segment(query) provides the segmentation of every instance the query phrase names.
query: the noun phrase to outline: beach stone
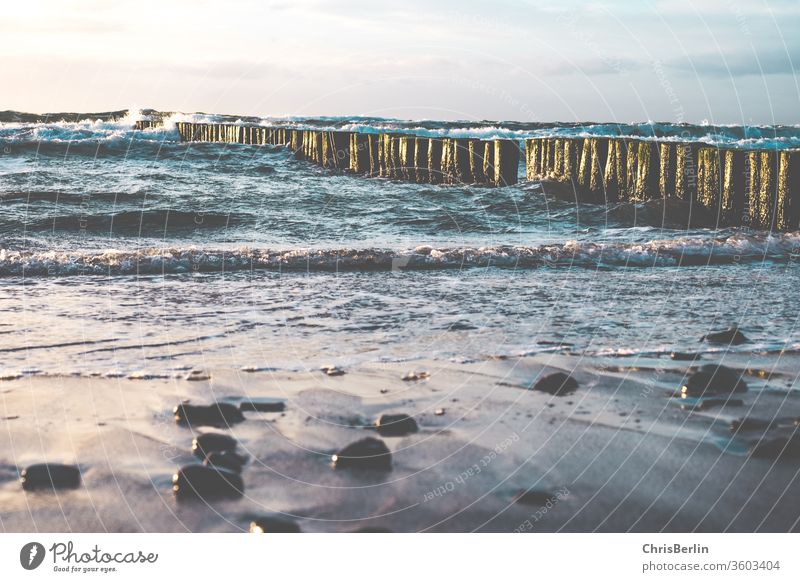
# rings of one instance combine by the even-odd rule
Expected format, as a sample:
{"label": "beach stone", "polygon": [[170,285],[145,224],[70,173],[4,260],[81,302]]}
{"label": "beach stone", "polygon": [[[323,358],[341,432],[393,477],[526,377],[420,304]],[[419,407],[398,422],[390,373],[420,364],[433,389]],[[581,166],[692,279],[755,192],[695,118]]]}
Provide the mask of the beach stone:
{"label": "beach stone", "polygon": [[255,519],[250,523],[249,533],[302,533],[298,524],[292,520],[281,516],[264,516]]}
{"label": "beach stone", "polygon": [[701,367],[689,377],[685,384],[681,389],[682,394],[686,396],[697,397],[705,395],[738,393],[747,391],[747,384],[742,380],[739,372],[722,365],[708,364]]}
{"label": "beach stone", "polygon": [[391,437],[394,436],[403,436],[418,432],[418,425],[414,418],[406,414],[382,414],[376,422],[376,429],[381,436]]}
{"label": "beach stone", "polygon": [[534,490],[520,491],[515,498],[515,502],[526,505],[537,506],[541,506],[555,498],[555,495],[549,492],[541,490]]}
{"label": "beach stone", "polygon": [[413,371],[406,374],[402,377],[402,381],[417,381],[427,379],[430,377],[430,373],[425,371]]}
{"label": "beach stone", "polygon": [[754,457],[770,459],[795,460],[800,459],[800,435],[795,434],[790,436],[778,437],[760,441],[752,446],[749,453]]}
{"label": "beach stone", "polygon": [[557,396],[563,396],[574,393],[579,387],[577,381],[568,374],[561,372],[558,372],[548,375],[542,378],[533,386],[533,390],[543,392]]}
{"label": "beach stone", "polygon": [[245,419],[241,411],[234,405],[227,403],[215,403],[207,406],[201,405],[179,404],[173,409],[174,417],[177,423],[186,426],[211,426],[224,428],[237,423],[244,421]]}
{"label": "beach stone", "polygon": [[247,461],[246,457],[235,452],[231,451],[215,451],[207,455],[203,462],[204,465],[209,466],[226,469],[237,473],[241,473],[243,468]]}
{"label": "beach stone", "polygon": [[438,408],[434,410],[434,415],[437,416],[443,416],[445,413],[446,412],[444,408]]}
{"label": "beach stone", "polygon": [[332,460],[334,468],[356,469],[391,470],[391,453],[384,443],[379,439],[368,437],[350,444],[345,447],[332,456]]}
{"label": "beach stone", "polygon": [[199,458],[204,459],[213,452],[234,452],[237,446],[237,441],[229,435],[217,433],[205,433],[194,438],[192,445],[192,453]]}
{"label": "beach stone", "polygon": [[705,341],[709,343],[716,343],[734,345],[739,345],[750,341],[737,327],[732,327],[723,331],[709,333],[701,338],[701,341]]}
{"label": "beach stone", "polygon": [[236,499],[242,496],[244,492],[244,486],[242,478],[238,473],[220,468],[203,465],[186,465],[173,475],[173,491],[177,499],[181,500],[192,499],[208,500],[227,499]]}
{"label": "beach stone", "polygon": [[78,488],[82,480],[78,466],[54,463],[42,463],[32,465],[24,469],[21,474],[22,489],[28,491],[39,490],[73,489]]}
{"label": "beach stone", "polygon": [[283,412],[286,408],[286,404],[285,400],[276,398],[257,398],[243,401],[239,404],[239,409],[243,412],[251,411],[256,412]]}
{"label": "beach stone", "polygon": [[322,366],[321,370],[327,375],[330,376],[340,376],[345,374],[344,370],[332,365]]}
{"label": "beach stone", "polygon": [[743,418],[732,421],[730,427],[731,432],[744,431],[762,431],[767,429],[770,427],[771,421],[767,420],[750,417],[745,417]]}

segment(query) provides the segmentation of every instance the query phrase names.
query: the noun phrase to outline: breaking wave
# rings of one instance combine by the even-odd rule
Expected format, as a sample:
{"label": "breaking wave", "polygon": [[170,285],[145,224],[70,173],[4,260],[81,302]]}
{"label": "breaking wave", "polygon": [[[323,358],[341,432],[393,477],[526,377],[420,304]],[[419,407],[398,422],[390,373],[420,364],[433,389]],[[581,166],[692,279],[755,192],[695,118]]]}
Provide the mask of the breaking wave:
{"label": "breaking wave", "polygon": [[722,237],[689,237],[640,243],[602,243],[570,241],[563,243],[531,247],[514,246],[437,248],[425,246],[399,251],[384,249],[250,249],[154,248],[135,251],[110,250],[91,253],[0,249],[0,276],[146,275],[257,270],[295,272],[407,271],[480,268],[531,269],[537,268],[670,267],[727,264],[750,264],[758,262],[787,263],[800,259],[800,233],[776,235],[740,233]]}
{"label": "breaking wave", "polygon": [[[356,116],[322,117],[289,116],[285,117],[251,117],[197,113],[164,112],[132,109],[112,112],[78,114],[64,113],[41,115],[8,111],[0,113],[0,143],[75,143],[119,141],[180,141],[176,128],[177,122],[251,124],[270,126],[289,126],[303,129],[360,131],[367,133],[394,131],[434,137],[460,137],[522,139],[529,137],[571,136],[578,137],[616,137],[701,142],[732,147],[765,148],[779,149],[800,147],[800,127],[792,125],[719,125],[655,122],[634,123],[562,122],[535,122],[458,120],[454,121],[412,120]],[[142,119],[161,119],[164,126],[135,132],[135,122]]]}

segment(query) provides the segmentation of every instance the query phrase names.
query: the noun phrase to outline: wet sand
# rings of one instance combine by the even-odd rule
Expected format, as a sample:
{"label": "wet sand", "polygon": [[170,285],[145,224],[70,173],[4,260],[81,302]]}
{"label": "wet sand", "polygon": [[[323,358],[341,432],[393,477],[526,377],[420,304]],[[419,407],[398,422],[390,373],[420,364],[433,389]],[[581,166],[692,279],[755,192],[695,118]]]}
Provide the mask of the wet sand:
{"label": "wet sand", "polygon": [[[800,514],[800,460],[753,458],[747,451],[759,431],[731,433],[730,422],[746,416],[780,421],[782,434],[793,434],[800,414],[800,394],[791,389],[799,358],[794,354],[727,357],[724,364],[746,371],[749,392],[732,396],[743,401],[699,411],[675,393],[693,363],[662,358],[592,359],[549,354],[531,357],[455,363],[437,361],[363,365],[331,377],[316,369],[305,372],[209,370],[209,380],[54,377],[28,376],[0,382],[0,527],[3,531],[244,532],[255,517],[283,513],[307,532],[339,532],[381,527],[400,532],[423,531],[582,531],[797,531]],[[241,500],[178,502],[172,493],[172,474],[181,466],[199,462],[190,452],[194,434],[219,431],[233,436],[249,460],[242,473],[246,492]],[[181,401],[201,404],[269,396],[287,400],[284,412],[245,412],[246,420],[227,429],[182,427],[173,420],[172,408]],[[331,454],[366,435],[381,438],[392,452],[391,472],[332,469]],[[18,474],[27,465],[47,461],[79,464],[82,486],[74,491],[24,492]],[[382,413],[406,413],[415,417],[420,432],[400,437],[381,437],[370,426]],[[557,397],[528,389],[542,375],[563,369],[581,384],[576,393]],[[412,371],[428,371],[428,378],[403,380]],[[696,364],[720,361],[707,355]]]}

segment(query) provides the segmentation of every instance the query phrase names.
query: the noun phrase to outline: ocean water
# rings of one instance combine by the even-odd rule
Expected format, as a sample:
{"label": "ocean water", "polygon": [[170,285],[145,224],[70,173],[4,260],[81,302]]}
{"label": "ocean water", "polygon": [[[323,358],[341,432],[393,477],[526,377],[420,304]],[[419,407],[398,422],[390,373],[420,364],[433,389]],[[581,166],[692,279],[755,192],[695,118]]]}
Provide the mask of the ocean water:
{"label": "ocean water", "polygon": [[406,128],[422,134],[520,138],[545,135],[623,135],[695,140],[747,147],[799,147],[800,127],[721,127],[660,124],[634,125],[408,121],[365,118],[244,119],[222,116],[172,114],[162,129],[133,131],[141,112],[39,116],[7,112],[0,115],[0,376],[50,374],[175,376],[191,369],[315,369],[324,364],[351,365],[366,361],[410,361],[426,358],[461,361],[544,352],[574,353],[590,358],[653,357],[673,351],[712,351],[720,349],[698,341],[706,332],[737,325],[754,341],[732,349],[747,353],[779,353],[800,347],[796,307],[800,277],[797,263],[800,234],[690,228],[658,207],[581,205],[547,193],[540,184],[523,182],[508,188],[416,184],[335,174],[292,157],[283,147],[179,142],[175,120],[243,121],[379,131]]}

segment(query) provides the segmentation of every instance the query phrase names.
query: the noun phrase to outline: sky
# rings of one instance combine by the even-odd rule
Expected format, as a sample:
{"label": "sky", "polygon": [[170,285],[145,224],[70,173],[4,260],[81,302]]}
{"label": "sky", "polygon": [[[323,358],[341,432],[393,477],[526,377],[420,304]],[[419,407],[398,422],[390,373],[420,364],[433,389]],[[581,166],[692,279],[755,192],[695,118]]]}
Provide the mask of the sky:
{"label": "sky", "polygon": [[610,0],[606,1],[416,0],[383,3],[378,0],[28,0],[4,3],[0,16],[0,110],[39,112],[72,111],[89,112],[148,107],[170,111],[226,113],[245,115],[355,115],[423,119],[637,122],[653,121],[725,124],[797,124],[800,110],[800,0]]}

